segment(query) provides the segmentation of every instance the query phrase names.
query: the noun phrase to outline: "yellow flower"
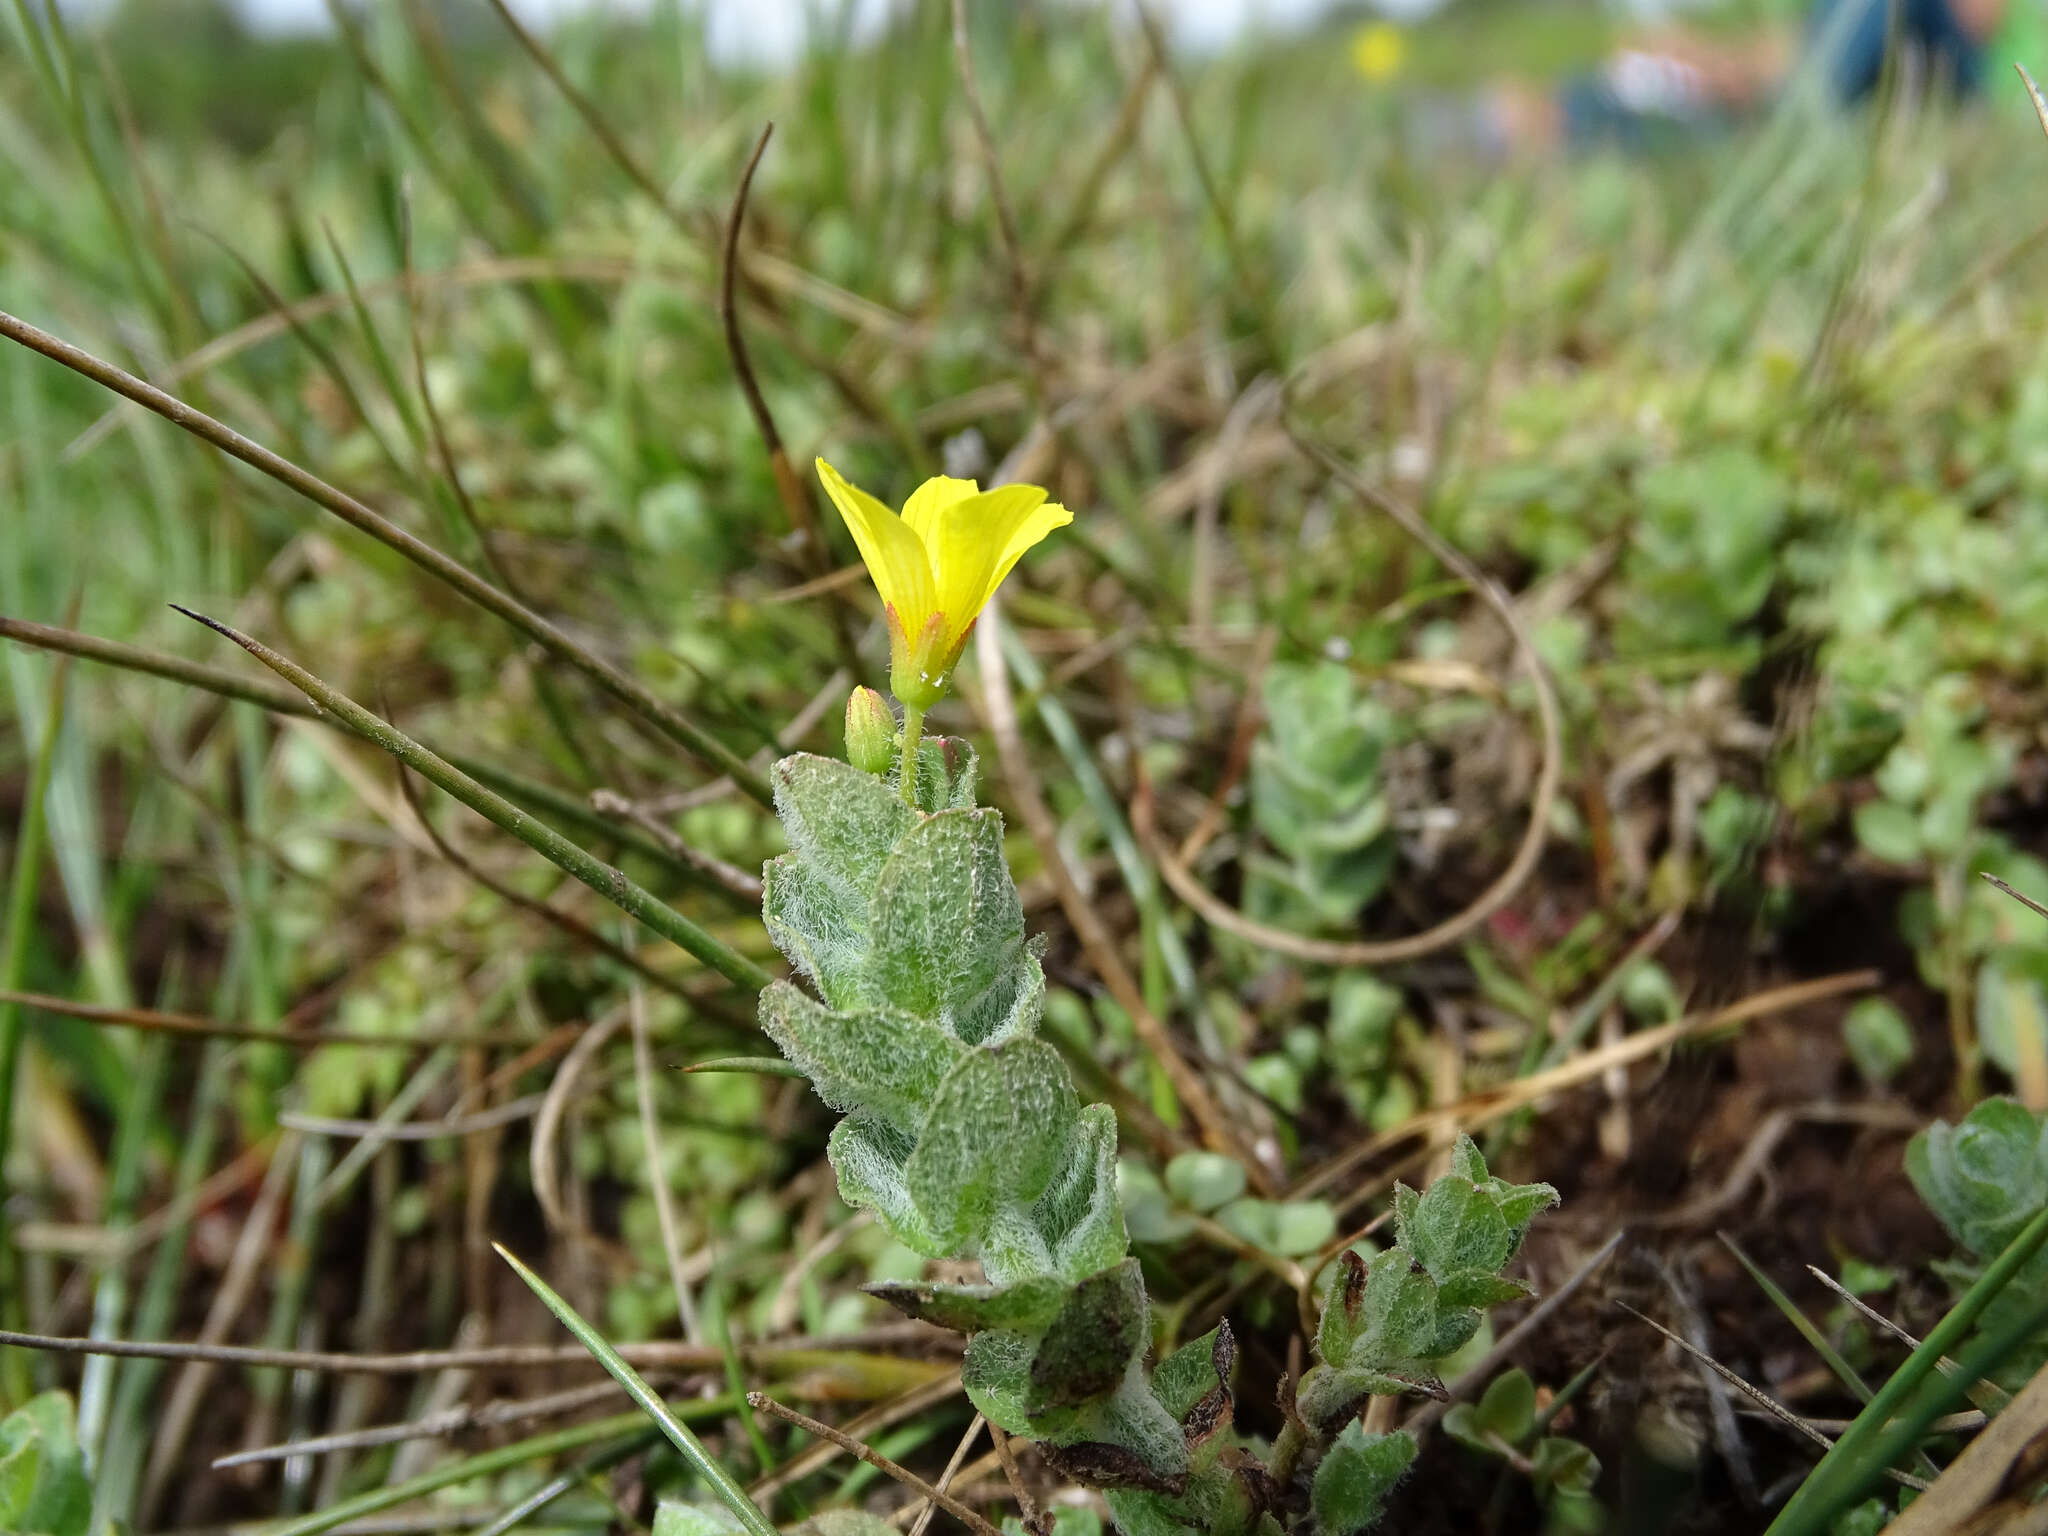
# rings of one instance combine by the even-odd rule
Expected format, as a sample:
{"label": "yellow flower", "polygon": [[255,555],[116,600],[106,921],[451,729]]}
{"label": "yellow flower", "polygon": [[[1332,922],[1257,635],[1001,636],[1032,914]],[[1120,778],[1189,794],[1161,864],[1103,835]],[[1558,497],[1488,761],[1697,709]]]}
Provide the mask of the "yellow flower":
{"label": "yellow flower", "polygon": [[1387,22],[1374,22],[1361,27],[1354,36],[1352,44],[1352,59],[1360,75],[1370,83],[1380,84],[1392,79],[1399,71],[1405,58],[1405,40],[1399,28]]}
{"label": "yellow flower", "polygon": [[1040,487],[1013,484],[982,492],[976,482],[941,476],[928,479],[907,499],[900,516],[819,458],[816,466],[822,483],[849,528],[886,607],[892,650],[891,687],[902,703],[922,711],[943,696],[969,633],[985,605],[1022,555],[1073,517]]}

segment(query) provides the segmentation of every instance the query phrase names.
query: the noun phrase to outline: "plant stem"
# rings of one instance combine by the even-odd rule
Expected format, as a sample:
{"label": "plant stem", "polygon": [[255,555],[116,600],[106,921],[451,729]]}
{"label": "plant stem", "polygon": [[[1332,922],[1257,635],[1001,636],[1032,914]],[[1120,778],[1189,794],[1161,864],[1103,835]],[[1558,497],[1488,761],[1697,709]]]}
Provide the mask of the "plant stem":
{"label": "plant stem", "polygon": [[493,1248],[558,1319],[597,1360],[657,1426],[734,1516],[749,1536],[778,1536],[776,1529],[722,1465],[715,1460],[675,1412],[589,1323],[577,1314],[566,1301],[501,1244],[493,1243]]}
{"label": "plant stem", "polygon": [[511,804],[366,709],[283,656],[230,627],[174,604],[174,608],[235,642],[296,687],[328,715],[406,764],[421,776],[515,837],[630,915],[743,988],[757,991],[771,980],[769,973],[611,866]]}
{"label": "plant stem", "polygon": [[901,763],[899,774],[901,793],[904,803],[915,808],[918,751],[921,740],[924,709],[906,702],[904,706]]}
{"label": "plant stem", "polygon": [[[0,984],[16,991],[26,977],[43,859],[46,801],[52,776],[57,741],[61,733],[68,667],[62,656],[52,669],[46,712],[20,820],[11,879],[5,953],[0,962]],[[24,1026],[18,1004],[0,1002],[0,1167],[4,1167],[12,1139],[12,1115],[17,1093],[16,1081]],[[11,1327],[23,1326],[15,1253],[6,1230],[5,1212],[0,1212],[0,1307],[0,1324]],[[0,1401],[11,1407],[25,1401],[33,1389],[22,1357],[10,1350],[0,1357]]]}

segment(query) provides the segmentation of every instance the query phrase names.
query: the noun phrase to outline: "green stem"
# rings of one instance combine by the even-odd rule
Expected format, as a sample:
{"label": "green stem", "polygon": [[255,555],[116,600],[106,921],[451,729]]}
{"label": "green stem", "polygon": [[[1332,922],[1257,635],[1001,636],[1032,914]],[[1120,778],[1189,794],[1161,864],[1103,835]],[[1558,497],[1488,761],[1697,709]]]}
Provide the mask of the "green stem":
{"label": "green stem", "polygon": [[[0,616],[0,638],[63,655],[69,655],[190,686],[227,698],[247,700],[270,712],[332,724],[317,706],[295,693],[221,669],[68,629]],[[603,837],[714,893],[731,893],[688,863],[623,822],[597,815],[586,802],[539,782],[529,780],[472,755],[449,752],[447,761],[501,794],[535,807],[596,837]]]}
{"label": "green stem", "polygon": [[[26,977],[32,935],[36,928],[36,901],[43,860],[46,803],[62,721],[68,669],[61,658],[52,670],[44,720],[19,825],[11,883],[5,956],[0,961],[0,982],[10,991],[19,991]],[[0,1004],[0,1169],[4,1169],[12,1138],[12,1121],[23,1029],[21,1010],[15,1003]],[[24,1326],[16,1256],[6,1229],[4,1211],[0,1211],[0,1327]],[[0,1401],[12,1407],[26,1400],[33,1388],[23,1357],[11,1350],[0,1354]]]}
{"label": "green stem", "polygon": [[[1968,1335],[1988,1306],[2048,1240],[2048,1209],[2029,1222],[1883,1386],[1821,1460],[1770,1527],[1770,1536],[1796,1536],[1820,1530],[1887,1466],[1911,1436],[1942,1410],[1938,1403],[1909,1418],[1900,1412],[1941,1360]],[[2023,1307],[2018,1316],[2038,1328],[2039,1318]],[[1961,1384],[1967,1386],[1976,1376],[1967,1376]]]}
{"label": "green stem", "polygon": [[918,753],[921,740],[924,709],[905,702],[904,707],[900,780],[901,795],[905,804],[915,807]]}
{"label": "green stem", "polygon": [[647,685],[571,638],[565,631],[443,552],[397,526],[360,501],[158,388],[5,312],[0,312],[0,336],[31,349],[152,411],[289,488],[394,551],[586,675],[608,694],[711,768],[730,777],[737,786],[763,806],[772,808],[774,798],[766,780],[732,749],[658,697]]}
{"label": "green stem", "polygon": [[536,1274],[499,1243],[491,1246],[655,1423],[750,1536],[778,1536],[776,1529],[742,1488],[710,1454],[683,1421],[597,1331]]}
{"label": "green stem", "polygon": [[524,812],[294,662],[230,627],[186,609],[177,610],[232,640],[311,699],[324,712],[406,764],[424,778],[520,840],[629,915],[744,988],[758,991],[772,980],[768,972],[613,867]]}

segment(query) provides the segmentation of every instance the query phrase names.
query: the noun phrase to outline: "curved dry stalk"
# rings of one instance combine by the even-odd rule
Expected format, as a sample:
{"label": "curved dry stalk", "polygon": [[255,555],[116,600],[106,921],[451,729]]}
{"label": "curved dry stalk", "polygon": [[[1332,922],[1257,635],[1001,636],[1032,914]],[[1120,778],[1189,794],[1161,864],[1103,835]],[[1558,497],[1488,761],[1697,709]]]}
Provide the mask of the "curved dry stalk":
{"label": "curved dry stalk", "polygon": [[594,1054],[628,1019],[627,1009],[617,1009],[582,1033],[553,1076],[537,1114],[530,1145],[530,1169],[535,1195],[550,1231],[574,1234],[578,1231],[562,1199],[557,1178],[556,1141],[558,1129],[574,1093],[576,1082]]}
{"label": "curved dry stalk", "polygon": [[1149,1005],[1094,907],[1077,886],[1059,843],[1057,829],[1023,740],[1000,641],[1000,598],[990,601],[977,626],[976,644],[982,686],[982,707],[995,742],[1006,786],[1049,875],[1061,906],[1095,971],[1133,1022],[1137,1034],[1199,1126],[1205,1143],[1242,1163],[1255,1181],[1268,1181],[1263,1163],[1245,1146],[1201,1075],[1189,1064]]}
{"label": "curved dry stalk", "polygon": [[856,1438],[830,1425],[782,1405],[763,1392],[747,1393],[748,1403],[758,1411],[763,1411],[834,1445],[889,1476],[951,1514],[979,1536],[1002,1536],[997,1528],[974,1510]]}
{"label": "curved dry stalk", "polygon": [[142,379],[12,315],[0,311],[0,336],[19,344],[156,413],[201,440],[258,470],[394,551],[586,675],[611,696],[710,767],[727,774],[762,805],[773,805],[766,781],[734,751],[656,695],[646,685],[574,640],[563,630],[457,560],[386,519],[370,507],[289,460]]}
{"label": "curved dry stalk", "polygon": [[819,531],[814,504],[792,464],[782,438],[756,378],[739,319],[736,290],[740,241],[753,179],[775,128],[772,122],[765,125],[741,173],[725,225],[721,254],[718,310],[727,350],[743,397],[764,443],[779,496],[792,527],[800,536],[814,577],[822,572],[827,555]]}
{"label": "curved dry stalk", "polygon": [[444,1436],[479,1427],[496,1427],[571,1412],[620,1394],[622,1387],[608,1379],[530,1399],[457,1406],[414,1419],[264,1446],[219,1456],[209,1464],[216,1470],[297,1457],[349,1451]]}
{"label": "curved dry stalk", "polygon": [[[1684,1337],[1624,1302],[1616,1301],[1615,1305],[1653,1329],[1694,1359],[1700,1366],[1754,1402],[1771,1418],[1826,1450],[1832,1449],[1835,1441]],[[1887,1467],[1884,1474],[1897,1483],[1916,1490],[1926,1490],[1930,1485],[1923,1480]]]}
{"label": "curved dry stalk", "polygon": [[[497,256],[459,263],[416,276],[420,285],[457,290],[498,286],[573,282],[617,285],[658,276],[680,282],[697,274],[653,267],[640,258]],[[879,304],[844,290],[771,253],[756,252],[744,262],[749,276],[766,287],[802,300],[862,330],[888,335],[902,344],[912,331],[910,321]],[[288,303],[280,312],[259,316],[223,333],[166,366],[159,377],[172,387],[293,329],[298,322],[320,318],[352,305],[349,295],[323,291]],[[96,448],[122,420],[120,406],[106,411],[67,445],[59,460],[69,464]],[[391,297],[401,290],[404,280],[394,277],[361,283],[357,291],[362,301]]]}
{"label": "curved dry stalk", "polygon": [[[988,1421],[978,1411],[952,1453],[935,1487],[942,1492],[950,1490],[965,1458],[966,1453]],[[927,1501],[922,1503],[921,1510],[910,1527],[908,1536],[922,1536],[939,1507],[935,1504]]]}
{"label": "curved dry stalk", "polygon": [[698,1314],[682,1248],[672,1193],[660,1159],[659,1126],[653,1095],[654,1065],[644,992],[637,985],[629,991],[628,1007],[632,1033],[637,1105],[649,1173],[648,1180],[656,1210],[666,1260],[685,1337],[691,1343],[702,1342]]}
{"label": "curved dry stalk", "polygon": [[1037,353],[1032,287],[1026,270],[1018,228],[1001,172],[996,143],[981,98],[973,62],[967,20],[966,0],[951,0],[951,35],[956,64],[979,150],[984,161],[1011,284],[1013,300],[1025,330],[1024,353],[1035,365]]}
{"label": "curved dry stalk", "polygon": [[[1286,1197],[1295,1201],[1313,1197],[1350,1178],[1355,1171],[1389,1149],[1447,1124],[1469,1132],[1558,1092],[1597,1079],[1610,1068],[1632,1063],[1688,1038],[1752,1021],[1759,1017],[1882,985],[1883,974],[1866,968],[1769,989],[1724,1008],[1637,1032],[1548,1069],[1515,1079],[1447,1105],[1434,1106],[1336,1156],[1292,1186]],[[1347,1206],[1363,1192],[1354,1187],[1342,1197]]]}
{"label": "curved dry stalk", "polygon": [[[857,1415],[846,1427],[849,1434],[875,1434],[950,1399],[961,1387],[959,1372],[953,1371],[918,1385]],[[758,1500],[766,1500],[808,1476],[838,1456],[842,1449],[836,1442],[822,1440],[793,1455],[749,1485],[748,1492]]]}
{"label": "curved dry stalk", "polygon": [[539,1114],[546,1101],[545,1094],[530,1094],[473,1114],[434,1120],[401,1120],[394,1123],[367,1119],[308,1115],[288,1110],[279,1112],[278,1122],[282,1128],[308,1134],[341,1139],[374,1138],[397,1142],[457,1139],[502,1127]]}
{"label": "curved dry stalk", "polygon": [[1152,832],[1149,803],[1142,796],[1132,812],[1133,823],[1173,891],[1208,922],[1249,943],[1295,959],[1332,966],[1382,965],[1416,959],[1452,946],[1515,897],[1535,869],[1543,851],[1562,773],[1562,713],[1549,676],[1510,599],[1482,572],[1408,508],[1383,495],[1323,447],[1303,437],[1283,413],[1283,424],[1302,451],[1369,505],[1383,512],[1475,591],[1505,626],[1531,677],[1541,734],[1542,760],[1523,837],[1508,867],[1476,898],[1456,914],[1419,933],[1398,939],[1379,941],[1320,940],[1256,922],[1214,895]]}

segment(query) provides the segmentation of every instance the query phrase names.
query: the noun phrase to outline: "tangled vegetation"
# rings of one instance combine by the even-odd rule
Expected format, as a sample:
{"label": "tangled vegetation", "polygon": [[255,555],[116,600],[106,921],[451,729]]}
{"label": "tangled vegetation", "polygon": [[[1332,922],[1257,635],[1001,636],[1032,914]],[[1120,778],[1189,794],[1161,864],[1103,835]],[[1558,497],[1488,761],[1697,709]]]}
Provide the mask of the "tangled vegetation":
{"label": "tangled vegetation", "polygon": [[498,1],[374,0],[315,40],[251,40],[205,0],[136,0],[90,31],[19,0],[0,22],[0,633],[9,707],[0,712],[0,1330],[0,1529],[36,1532],[487,1530],[1101,1532],[2031,1530],[2048,1329],[2048,953],[2042,942],[2048,645],[2048,156],[2019,85],[1961,109],[1903,86],[1857,116],[1791,94],[1766,119],[1656,155],[1475,162],[1432,131],[1493,68],[1564,69],[1599,55],[1600,27],[1476,5],[1354,51],[1341,30],[1182,58],[1140,17],[931,0],[773,76],[717,66],[683,5],[526,31]]}

